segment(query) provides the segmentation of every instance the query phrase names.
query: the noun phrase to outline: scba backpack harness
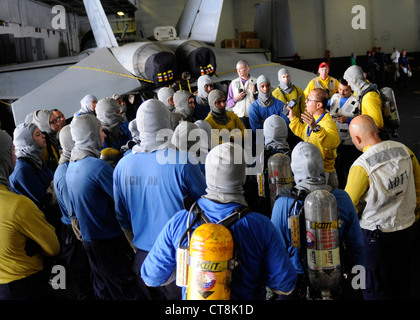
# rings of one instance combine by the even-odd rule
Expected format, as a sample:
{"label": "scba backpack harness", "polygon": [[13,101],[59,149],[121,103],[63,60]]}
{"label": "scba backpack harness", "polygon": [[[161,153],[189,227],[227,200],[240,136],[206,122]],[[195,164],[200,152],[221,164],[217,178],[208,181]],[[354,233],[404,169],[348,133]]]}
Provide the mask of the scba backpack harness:
{"label": "scba backpack harness", "polygon": [[[241,206],[236,208],[232,214],[216,223],[213,224],[196,202],[190,205],[184,201],[184,208],[189,209],[188,222],[192,213],[194,214],[194,218],[185,231],[180,240],[177,251],[177,259],[176,282],[177,286],[187,287],[187,300],[229,300],[231,292],[232,271],[238,263],[234,253],[234,243],[233,238],[229,229],[240,219],[250,212],[249,207]],[[198,223],[201,224],[192,233],[192,228]],[[182,245],[186,237],[188,237],[187,246]]]}
{"label": "scba backpack harness", "polygon": [[397,131],[400,125],[400,119],[395,97],[393,90],[389,87],[385,87],[378,91],[378,90],[371,87],[360,95],[359,100],[360,104],[365,94],[373,91],[378,93],[380,97],[382,104],[381,110],[384,122],[384,129],[380,137],[384,140],[389,140],[390,137],[397,138],[399,133]]}
{"label": "scba backpack harness", "polygon": [[[311,192],[304,190],[292,189],[292,194],[295,199],[288,212],[288,224],[291,234],[291,246],[297,248],[301,264],[305,274],[305,282],[309,281],[310,285],[318,289],[321,293],[323,299],[331,299],[331,291],[338,287],[341,281],[342,271],[340,252],[339,225],[339,220],[336,200],[333,194],[326,190],[315,190]],[[304,201],[304,204],[298,209],[298,200]],[[297,294],[302,295],[307,292]]]}

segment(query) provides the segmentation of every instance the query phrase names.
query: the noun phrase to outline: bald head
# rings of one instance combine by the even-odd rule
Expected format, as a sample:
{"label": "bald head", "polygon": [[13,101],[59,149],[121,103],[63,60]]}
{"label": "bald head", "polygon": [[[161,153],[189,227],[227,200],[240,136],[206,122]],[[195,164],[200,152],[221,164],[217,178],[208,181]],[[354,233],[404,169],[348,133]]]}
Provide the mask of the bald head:
{"label": "bald head", "polygon": [[376,144],[382,141],[378,135],[378,129],[372,117],[365,115],[361,115],[354,118],[349,125],[349,129],[352,140],[355,146],[361,151],[367,146]]}
{"label": "bald head", "polygon": [[363,135],[372,134],[376,131],[378,130],[378,129],[372,117],[371,117],[367,115],[361,115],[356,117],[355,117],[350,124],[350,130],[352,130],[356,133],[363,134]]}

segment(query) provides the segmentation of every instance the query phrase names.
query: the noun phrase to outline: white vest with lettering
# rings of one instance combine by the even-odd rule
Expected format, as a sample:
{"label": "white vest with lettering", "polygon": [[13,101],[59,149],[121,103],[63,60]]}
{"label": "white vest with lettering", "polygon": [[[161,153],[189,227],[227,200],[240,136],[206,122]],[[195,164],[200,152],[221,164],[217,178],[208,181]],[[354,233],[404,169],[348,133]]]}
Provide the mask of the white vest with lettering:
{"label": "white vest with lettering", "polygon": [[254,95],[250,87],[250,84],[255,84],[257,87],[257,80],[253,77],[251,75],[244,85],[239,77],[233,80],[232,81],[232,85],[233,97],[239,93],[239,89],[243,89],[246,93],[246,97],[241,100],[236,102],[235,106],[229,110],[234,112],[239,118],[245,117],[249,117],[249,109],[251,105],[255,100]]}
{"label": "white vest with lettering", "polygon": [[[341,123],[335,119],[335,118],[343,115],[349,117],[349,116],[354,117],[360,114],[360,109],[360,104],[355,96],[351,95],[346,101],[342,107],[340,107],[341,97],[339,93],[335,93],[332,97],[330,101],[330,113],[332,117],[336,123],[338,132],[340,139],[342,145],[353,145],[352,140],[349,131],[349,125],[346,123]],[[357,110],[359,113],[355,114],[352,113]]]}
{"label": "white vest with lettering", "polygon": [[391,232],[406,229],[414,223],[415,219],[416,195],[414,178],[411,158],[407,148],[401,143],[394,141],[384,141],[368,148],[354,163],[353,166],[358,165],[365,169],[369,177],[370,183],[368,191],[361,199],[358,207],[365,205],[364,209],[359,208],[359,212],[362,212],[360,223],[361,228],[373,231],[378,227],[382,232]]}

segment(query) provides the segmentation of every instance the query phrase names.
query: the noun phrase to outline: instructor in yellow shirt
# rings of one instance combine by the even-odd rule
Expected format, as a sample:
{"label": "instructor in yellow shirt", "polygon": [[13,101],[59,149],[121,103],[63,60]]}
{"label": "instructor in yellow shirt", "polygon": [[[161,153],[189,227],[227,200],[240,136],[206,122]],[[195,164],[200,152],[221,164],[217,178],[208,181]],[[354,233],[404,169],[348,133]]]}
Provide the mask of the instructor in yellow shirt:
{"label": "instructor in yellow shirt", "polygon": [[304,123],[301,123],[298,118],[294,116],[293,109],[288,108],[290,111],[288,116],[291,122],[290,122],[289,126],[292,132],[303,140],[311,143],[315,145],[320,149],[324,163],[324,169],[326,173],[326,177],[329,184],[334,188],[338,188],[338,180],[335,168],[335,160],[337,156],[337,147],[339,146],[340,140],[335,122],[326,110],[329,97],[327,92],[322,89],[316,88],[309,93],[306,99],[306,110],[301,116]]}

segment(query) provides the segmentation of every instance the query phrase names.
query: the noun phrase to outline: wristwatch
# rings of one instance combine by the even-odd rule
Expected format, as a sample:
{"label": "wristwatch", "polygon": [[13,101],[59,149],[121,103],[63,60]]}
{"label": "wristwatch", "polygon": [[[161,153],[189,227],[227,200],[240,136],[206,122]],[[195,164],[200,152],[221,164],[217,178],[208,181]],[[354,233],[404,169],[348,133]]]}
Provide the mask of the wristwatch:
{"label": "wristwatch", "polygon": [[319,124],[317,125],[316,126],[312,131],[314,132],[317,132],[321,130],[321,126]]}

